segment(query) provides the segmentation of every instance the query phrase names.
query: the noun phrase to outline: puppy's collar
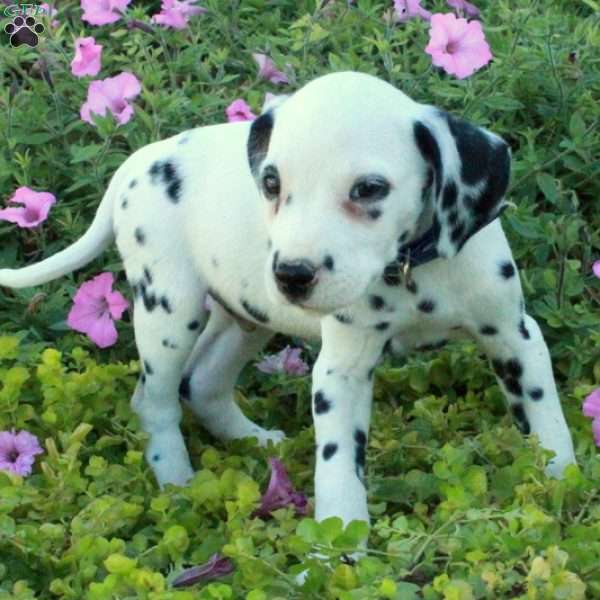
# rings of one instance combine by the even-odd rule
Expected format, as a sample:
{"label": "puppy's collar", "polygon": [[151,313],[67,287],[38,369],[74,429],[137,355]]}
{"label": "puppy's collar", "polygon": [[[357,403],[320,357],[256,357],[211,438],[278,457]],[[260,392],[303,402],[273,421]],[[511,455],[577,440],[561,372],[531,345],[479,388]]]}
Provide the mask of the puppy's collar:
{"label": "puppy's collar", "polygon": [[416,239],[401,247],[398,252],[397,261],[402,271],[408,266],[408,268],[413,268],[429,262],[439,257],[437,250],[437,244],[438,234],[432,225],[426,232]]}

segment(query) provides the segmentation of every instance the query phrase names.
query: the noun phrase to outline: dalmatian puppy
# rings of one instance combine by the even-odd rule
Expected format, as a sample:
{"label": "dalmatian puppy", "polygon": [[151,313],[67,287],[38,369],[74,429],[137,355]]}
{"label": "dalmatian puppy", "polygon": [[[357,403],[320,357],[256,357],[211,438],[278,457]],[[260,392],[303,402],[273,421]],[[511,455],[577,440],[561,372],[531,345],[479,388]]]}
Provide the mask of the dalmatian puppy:
{"label": "dalmatian puppy", "polygon": [[[386,346],[400,353],[464,335],[474,338],[488,355],[518,426],[524,434],[536,433],[542,445],[555,453],[547,472],[559,478],[567,465],[575,462],[572,442],[560,405],[548,351],[537,323],[526,313],[518,273],[499,220],[509,179],[510,150],[500,137],[431,106],[419,104],[379,78],[353,71],[321,76],[287,98],[273,102],[253,123],[235,123],[197,128],[139,149],[116,171],[89,230],[71,246],[37,264],[20,269],[0,269],[0,285],[16,288],[41,284],[88,264],[115,239],[134,295],[134,323],[136,342],[143,370],[131,402],[150,438],[145,454],[160,484],[186,484],[193,472],[179,426],[183,398],[214,437],[225,440],[253,436],[262,444],[282,439],[282,432],[265,430],[245,417],[234,401],[234,385],[242,367],[262,349],[275,332],[323,340],[312,374],[312,409],[316,439],[316,518],[369,519],[364,474],[375,366]],[[202,304],[207,291],[216,300],[210,313]]]}

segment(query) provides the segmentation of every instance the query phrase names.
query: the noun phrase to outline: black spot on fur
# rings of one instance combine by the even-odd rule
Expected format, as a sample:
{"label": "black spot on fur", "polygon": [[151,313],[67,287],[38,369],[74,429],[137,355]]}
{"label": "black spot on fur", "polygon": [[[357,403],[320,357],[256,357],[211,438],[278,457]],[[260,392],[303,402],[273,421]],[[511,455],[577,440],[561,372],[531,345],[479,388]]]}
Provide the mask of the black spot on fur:
{"label": "black spot on fur", "polygon": [[241,299],[241,304],[248,314],[257,321],[261,323],[267,323],[269,320],[268,315],[254,306],[250,305],[248,301],[244,299]]}
{"label": "black spot on fur", "polygon": [[174,203],[178,203],[181,197],[182,181],[173,162],[167,160],[163,162],[158,161],[154,162],[149,170],[152,183],[156,184],[160,182],[166,187],[166,192],[169,199]]}
{"label": "black spot on fur", "polygon": [[144,368],[144,372],[148,375],[152,375],[154,372],[150,364],[147,360],[144,360],[143,362]]}
{"label": "black spot on fur", "polygon": [[127,209],[128,205],[128,201],[127,197],[124,197],[121,204],[121,208],[124,210]]}
{"label": "black spot on fur", "polygon": [[522,365],[518,359],[513,358],[506,361],[506,371],[508,375],[517,378],[521,377],[523,373],[523,369]]}
{"label": "black spot on fur", "polygon": [[160,457],[161,458],[159,454],[154,454],[152,457],[152,461],[155,462],[156,462],[160,461]]}
{"label": "black spot on fur", "polygon": [[209,288],[208,292],[213,299],[227,312],[234,317],[238,318],[238,316],[230,306],[214,288]]}
{"label": "black spot on fur", "polygon": [[398,240],[400,244],[403,244],[407,241],[410,234],[410,232],[409,231],[405,231],[399,236],[399,240]]}
{"label": "black spot on fur", "polygon": [[354,439],[356,443],[355,450],[355,455],[356,473],[358,478],[362,480],[362,473],[364,470],[366,458],[366,436],[365,432],[360,429],[356,429],[354,433]]}
{"label": "black spot on fur", "polygon": [[457,224],[459,217],[458,212],[455,210],[451,210],[453,211],[450,211],[447,217],[448,224],[452,227],[453,227]]}
{"label": "black spot on fur", "polygon": [[323,266],[327,269],[331,271],[334,269],[334,260],[332,256],[330,255],[326,255],[325,260],[324,258]]}
{"label": "black spot on fur", "polygon": [[179,395],[184,399],[190,401],[190,376],[188,375],[182,378],[179,387]]}
{"label": "black spot on fur", "polygon": [[179,348],[178,347],[175,343],[166,338],[165,337],[162,341],[162,346],[166,348],[175,349]]}
{"label": "black spot on fur", "polygon": [[316,391],[314,398],[314,406],[316,414],[322,414],[326,413],[330,410],[331,406],[331,402],[325,398],[324,392],[320,391]]}
{"label": "black spot on fur", "polygon": [[518,427],[524,435],[528,435],[531,430],[530,424],[525,413],[525,411],[522,404],[518,403],[511,406],[511,411]]}
{"label": "black spot on fur", "polygon": [[389,263],[385,268],[383,274],[383,279],[385,284],[389,286],[399,286],[402,280],[399,271],[399,267],[397,263]]}
{"label": "black spot on fur", "polygon": [[328,460],[335,455],[336,451],[337,453],[338,445],[335,443],[328,443],[324,446],[322,454],[324,460]]}
{"label": "black spot on fur", "polygon": [[532,388],[528,393],[531,398],[535,401],[538,401],[542,399],[544,395],[544,392],[542,388],[536,387],[537,388]]}
{"label": "black spot on fur", "polygon": [[382,211],[379,209],[372,209],[367,211],[367,213],[368,217],[372,220],[376,220],[377,219],[382,215]]}
{"label": "black spot on fur", "polygon": [[425,299],[427,300],[422,300],[417,306],[418,310],[425,313],[432,313],[435,309],[435,303],[433,300]]}
{"label": "black spot on fur", "polygon": [[521,334],[521,336],[525,339],[530,339],[530,334],[527,328],[526,327],[524,319],[521,319],[519,325],[519,330]]}
{"label": "black spot on fur", "polygon": [[388,322],[382,322],[378,323],[374,326],[375,330],[380,331],[384,331],[388,329],[390,325],[390,323]]}
{"label": "black spot on fur", "polygon": [[137,242],[139,245],[143,245],[145,243],[146,239],[145,233],[143,231],[140,227],[137,227],[134,232],[135,238]]}
{"label": "black spot on fur", "polygon": [[254,120],[251,126],[247,144],[247,156],[252,174],[256,177],[259,165],[265,157],[267,153],[270,139],[274,123],[274,119],[271,111],[268,111]]}
{"label": "black spot on fur", "polygon": [[369,296],[369,303],[372,309],[375,310],[380,310],[384,308],[385,307],[385,303],[384,299],[380,296],[376,295],[373,295]]}
{"label": "black spot on fur", "polygon": [[140,287],[141,295],[145,309],[149,312],[153,311],[157,304],[157,300],[155,295],[152,291],[147,288],[146,284],[143,280],[139,285]]}
{"label": "black spot on fur", "polygon": [[458,191],[456,183],[453,180],[449,180],[445,185],[443,191],[442,202],[442,206],[444,210],[448,210],[452,208],[456,205]]}
{"label": "black spot on fur", "polygon": [[272,266],[272,271],[275,273],[278,264],[279,250],[275,251],[273,255]]}
{"label": "black spot on fur", "polygon": [[504,384],[509,392],[517,396],[522,396],[523,392],[520,382],[516,379],[508,377],[504,380]]}
{"label": "black spot on fur", "polygon": [[194,320],[189,323],[188,324],[188,329],[192,331],[195,330],[196,330],[200,327],[200,323],[198,320]]}
{"label": "black spot on fur", "polygon": [[140,377],[141,383],[144,384],[145,384],[146,380],[146,374],[144,373],[142,373]]}
{"label": "black spot on fur", "polygon": [[498,329],[495,327],[491,325],[485,325],[481,327],[480,332],[481,334],[486,335],[494,335],[498,333]]}
{"label": "black spot on fur", "polygon": [[410,280],[406,282],[406,289],[413,294],[417,294],[418,292],[418,287],[415,281],[411,279],[408,279]]}
{"label": "black spot on fur", "polygon": [[133,189],[137,184],[137,178],[136,180],[135,178],[131,180],[128,187],[130,188],[128,189]]}
{"label": "black spot on fur", "polygon": [[348,316],[343,314],[335,314],[334,317],[341,323],[346,324],[350,324],[353,322],[351,317]]}
{"label": "black spot on fur", "polygon": [[160,299],[160,304],[163,309],[169,314],[173,312],[170,304],[168,300],[164,295]]}
{"label": "black spot on fur", "polygon": [[144,266],[143,271],[144,276],[148,284],[152,284],[153,278],[151,273],[148,267],[146,266]]}
{"label": "black spot on fur", "polygon": [[384,354],[388,354],[391,353],[392,349],[392,340],[390,337],[385,343],[382,349],[382,353]]}
{"label": "black spot on fur", "polygon": [[500,272],[501,276],[505,279],[509,279],[513,277],[515,274],[515,269],[512,263],[508,261],[506,261],[500,264]]}
{"label": "black spot on fur", "polygon": [[369,380],[373,379],[374,374],[376,366],[370,368],[368,372],[367,376]]}
{"label": "black spot on fur", "polygon": [[463,238],[464,236],[465,228],[464,224],[460,223],[457,226],[452,229],[450,237],[452,242],[456,243],[460,242]]}

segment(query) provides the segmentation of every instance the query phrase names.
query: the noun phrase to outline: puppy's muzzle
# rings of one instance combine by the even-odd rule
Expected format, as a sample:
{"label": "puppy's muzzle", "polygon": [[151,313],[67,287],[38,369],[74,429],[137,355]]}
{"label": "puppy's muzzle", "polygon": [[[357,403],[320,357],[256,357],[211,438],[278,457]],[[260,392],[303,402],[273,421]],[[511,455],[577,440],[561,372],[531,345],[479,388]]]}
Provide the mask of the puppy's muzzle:
{"label": "puppy's muzzle", "polygon": [[278,261],[273,270],[276,283],[279,290],[286,298],[292,302],[299,302],[308,298],[317,281],[317,268],[309,262],[304,260],[297,261]]}

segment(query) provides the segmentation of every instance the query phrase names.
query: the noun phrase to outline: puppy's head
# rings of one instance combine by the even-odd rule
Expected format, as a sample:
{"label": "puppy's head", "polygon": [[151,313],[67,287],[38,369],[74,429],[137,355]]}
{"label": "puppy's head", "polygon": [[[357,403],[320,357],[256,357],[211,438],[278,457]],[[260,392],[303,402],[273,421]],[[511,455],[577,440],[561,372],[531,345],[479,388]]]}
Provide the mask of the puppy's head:
{"label": "puppy's head", "polygon": [[325,314],[353,303],[398,255],[399,250],[411,240],[431,229],[439,256],[451,259],[471,236],[500,213],[508,182],[510,155],[507,144],[497,136],[430,106],[418,104],[382,80],[361,73],[343,72],[318,78],[291,96],[274,103],[252,125],[247,145],[249,165],[260,191],[272,252],[265,266],[268,293],[275,301],[293,303]]}

